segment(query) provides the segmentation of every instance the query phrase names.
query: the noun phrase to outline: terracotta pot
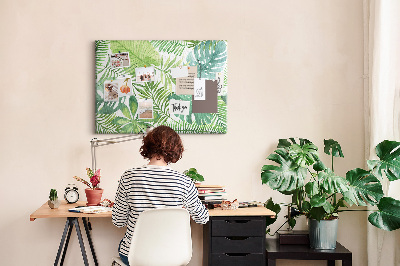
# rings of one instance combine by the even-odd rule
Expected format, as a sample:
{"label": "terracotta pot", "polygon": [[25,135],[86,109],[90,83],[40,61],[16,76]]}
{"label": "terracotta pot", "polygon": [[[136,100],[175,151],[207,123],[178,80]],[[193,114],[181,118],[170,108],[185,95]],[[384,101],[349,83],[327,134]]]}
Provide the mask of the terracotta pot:
{"label": "terracotta pot", "polygon": [[94,189],[86,188],[85,191],[87,199],[87,206],[96,206],[100,203],[103,191],[103,189],[99,188]]}

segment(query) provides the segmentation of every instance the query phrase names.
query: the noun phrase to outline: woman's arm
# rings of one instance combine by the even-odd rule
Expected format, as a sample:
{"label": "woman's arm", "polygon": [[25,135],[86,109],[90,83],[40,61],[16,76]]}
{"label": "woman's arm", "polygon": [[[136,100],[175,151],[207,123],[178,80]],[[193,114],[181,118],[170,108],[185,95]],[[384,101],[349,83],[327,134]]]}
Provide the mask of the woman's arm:
{"label": "woman's arm", "polygon": [[207,223],[209,219],[209,215],[208,211],[205,207],[200,200],[198,196],[198,192],[193,182],[190,181],[189,185],[188,192],[184,198],[183,199],[183,204],[184,206],[188,211],[192,218],[196,223],[203,224]]}
{"label": "woman's arm", "polygon": [[112,209],[112,221],[114,225],[118,227],[122,227],[126,226],[128,218],[128,213],[129,207],[126,198],[126,192],[125,188],[123,184],[123,179],[124,175],[120,178],[119,184],[115,198],[115,202]]}

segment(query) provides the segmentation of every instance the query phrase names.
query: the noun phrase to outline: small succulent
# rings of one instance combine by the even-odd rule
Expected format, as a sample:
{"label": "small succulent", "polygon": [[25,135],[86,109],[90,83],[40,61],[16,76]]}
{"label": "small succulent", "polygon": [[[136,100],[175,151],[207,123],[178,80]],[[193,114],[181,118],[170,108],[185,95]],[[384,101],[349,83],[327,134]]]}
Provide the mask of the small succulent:
{"label": "small succulent", "polygon": [[51,188],[49,197],[50,201],[54,201],[58,199],[57,191],[56,189],[52,189]]}

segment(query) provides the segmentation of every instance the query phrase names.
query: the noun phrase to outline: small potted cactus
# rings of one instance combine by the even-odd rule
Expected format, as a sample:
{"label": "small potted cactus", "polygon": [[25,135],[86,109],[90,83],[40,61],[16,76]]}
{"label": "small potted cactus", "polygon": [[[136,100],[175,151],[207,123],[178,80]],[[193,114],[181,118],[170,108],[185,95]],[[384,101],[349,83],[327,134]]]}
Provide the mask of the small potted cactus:
{"label": "small potted cactus", "polygon": [[60,201],[58,199],[57,190],[55,189],[51,189],[50,192],[48,203],[48,204],[51,209],[55,209],[59,208],[60,204]]}

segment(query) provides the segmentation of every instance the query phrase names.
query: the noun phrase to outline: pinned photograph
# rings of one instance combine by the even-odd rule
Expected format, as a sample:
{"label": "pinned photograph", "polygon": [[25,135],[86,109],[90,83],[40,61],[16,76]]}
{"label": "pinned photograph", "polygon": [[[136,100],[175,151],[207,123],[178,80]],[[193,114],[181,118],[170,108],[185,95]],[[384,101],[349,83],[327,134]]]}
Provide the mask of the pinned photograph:
{"label": "pinned photograph", "polygon": [[130,63],[129,52],[124,52],[120,53],[112,54],[110,57],[111,63],[111,67],[115,68],[122,67],[129,67],[130,65]]}
{"label": "pinned photograph", "polygon": [[131,78],[129,77],[125,78],[119,78],[116,80],[118,83],[118,91],[119,97],[128,96],[133,95],[132,82]]}
{"label": "pinned photograph", "polygon": [[118,101],[118,81],[114,80],[110,80],[112,81],[105,81],[104,84],[104,101]]}
{"label": "pinned photograph", "polygon": [[136,68],[135,71],[136,78],[136,82],[148,82],[153,81],[155,80],[154,76],[155,76],[154,66],[149,66],[151,67],[146,67]]}
{"label": "pinned photograph", "polygon": [[152,99],[148,99],[144,100],[139,99],[138,102],[138,119],[153,119],[153,101]]}

